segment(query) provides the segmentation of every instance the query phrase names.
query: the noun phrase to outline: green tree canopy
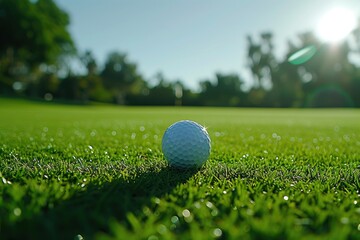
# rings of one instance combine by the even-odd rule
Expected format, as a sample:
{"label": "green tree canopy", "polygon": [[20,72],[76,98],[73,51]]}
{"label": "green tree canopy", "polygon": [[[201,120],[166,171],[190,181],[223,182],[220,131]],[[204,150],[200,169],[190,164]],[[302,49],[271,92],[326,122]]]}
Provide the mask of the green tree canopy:
{"label": "green tree canopy", "polygon": [[0,53],[2,57],[6,56],[15,58],[24,62],[31,67],[43,63],[53,64],[57,62],[58,58],[61,54],[74,52],[75,48],[70,34],[67,29],[70,22],[68,14],[58,7],[53,0],[39,0],[35,1],[25,0],[0,0],[0,28],[2,31],[2,36],[0,39]]}
{"label": "green tree canopy", "polygon": [[103,78],[105,86],[114,94],[115,99],[116,103],[120,104],[124,104],[125,99],[127,94],[132,93],[141,92],[145,84],[145,82],[142,77],[138,71],[136,64],[128,61],[126,54],[121,53],[117,52],[113,52],[108,55],[103,71],[101,73],[101,77]]}
{"label": "green tree canopy", "polygon": [[244,93],[241,88],[244,82],[237,74],[225,74],[217,73],[215,81],[205,80],[200,83],[201,89],[200,97],[205,105],[224,106],[238,106],[244,103],[245,99]]}

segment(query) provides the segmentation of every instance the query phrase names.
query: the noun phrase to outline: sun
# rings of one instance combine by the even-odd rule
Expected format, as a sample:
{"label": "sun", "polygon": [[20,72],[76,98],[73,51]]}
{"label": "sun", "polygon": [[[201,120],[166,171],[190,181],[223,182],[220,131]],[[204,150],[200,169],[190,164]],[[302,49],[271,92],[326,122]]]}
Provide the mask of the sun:
{"label": "sun", "polygon": [[338,8],[334,8],[326,13],[321,17],[317,27],[316,32],[321,41],[328,42],[338,42],[346,38],[351,31],[355,28],[356,24],[356,18],[354,12],[348,9],[344,8],[336,7]]}

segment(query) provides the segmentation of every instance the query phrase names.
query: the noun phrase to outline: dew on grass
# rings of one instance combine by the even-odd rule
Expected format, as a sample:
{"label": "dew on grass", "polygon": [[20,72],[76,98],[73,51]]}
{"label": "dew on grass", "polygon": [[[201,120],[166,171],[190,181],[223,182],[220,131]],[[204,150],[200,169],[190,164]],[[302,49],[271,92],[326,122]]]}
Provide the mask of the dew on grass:
{"label": "dew on grass", "polygon": [[188,209],[184,209],[182,212],[182,215],[186,218],[190,217],[191,215],[190,211]]}
{"label": "dew on grass", "polygon": [[218,211],[217,209],[213,209],[211,212],[211,215],[215,217],[216,216],[217,216],[219,212]]}
{"label": "dew on grass", "polygon": [[173,224],[177,224],[179,221],[179,217],[177,216],[173,216],[171,217],[171,221]]}
{"label": "dew on grass", "polygon": [[75,236],[74,239],[75,240],[84,240],[84,237],[83,239],[82,235],[79,234]]}
{"label": "dew on grass", "polygon": [[167,227],[165,225],[161,224],[159,226],[158,224],[157,231],[158,233],[162,235],[166,233],[167,231]]}
{"label": "dew on grass", "polygon": [[351,140],[349,136],[348,135],[344,135],[343,138],[346,142],[349,142]]}
{"label": "dew on grass", "polygon": [[212,232],[215,238],[216,237],[221,237],[222,235],[222,230],[219,228],[215,228]]}
{"label": "dew on grass", "polygon": [[23,213],[22,212],[20,208],[15,208],[13,211],[13,212],[15,216],[19,216]]}
{"label": "dew on grass", "polygon": [[195,202],[194,204],[195,208],[200,209],[201,208],[201,204],[199,202]]}
{"label": "dew on grass", "polygon": [[254,215],[254,211],[251,209],[247,209],[246,212],[247,215],[252,216]]}
{"label": "dew on grass", "polygon": [[9,185],[12,183],[3,177],[2,178],[2,182],[5,184],[9,184]]}
{"label": "dew on grass", "polygon": [[149,207],[145,207],[143,208],[143,212],[146,216],[150,216],[152,213]]}
{"label": "dew on grass", "polygon": [[273,133],[272,136],[272,138],[277,138],[278,135],[275,133]]}
{"label": "dew on grass", "polygon": [[152,235],[148,237],[148,240],[158,240],[159,239],[156,235]]}
{"label": "dew on grass", "polygon": [[349,223],[349,218],[345,217],[342,217],[340,220],[341,223],[344,224],[344,225]]}
{"label": "dew on grass", "polygon": [[212,208],[214,207],[213,202],[212,204],[209,200],[207,203],[206,201],[206,206],[211,209]]}
{"label": "dew on grass", "polygon": [[191,213],[188,209],[184,209],[182,212],[182,214],[184,218],[184,220],[188,223],[192,222],[193,218],[192,214]]}

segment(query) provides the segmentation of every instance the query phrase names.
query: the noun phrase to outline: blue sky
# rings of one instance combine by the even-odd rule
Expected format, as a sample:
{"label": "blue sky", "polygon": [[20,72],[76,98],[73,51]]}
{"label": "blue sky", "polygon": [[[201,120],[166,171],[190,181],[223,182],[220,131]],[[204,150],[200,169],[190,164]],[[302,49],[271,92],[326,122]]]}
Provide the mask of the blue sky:
{"label": "blue sky", "polygon": [[71,18],[70,31],[80,51],[91,50],[101,66],[104,62],[108,53],[114,50],[127,53],[130,60],[137,63],[140,71],[146,79],[151,80],[157,72],[162,72],[167,79],[174,80],[180,79],[189,87],[196,89],[198,81],[213,78],[216,72],[229,73],[237,73],[250,84],[252,76],[246,66],[246,35],[258,37],[261,32],[270,31],[274,34],[274,40],[276,53],[279,58],[283,57],[286,50],[288,40],[296,41],[297,34],[314,29],[321,16],[325,14],[328,10],[336,6],[352,9],[356,15],[360,17],[360,0],[352,0],[258,0],[148,0],[56,0],[60,7],[69,13]]}

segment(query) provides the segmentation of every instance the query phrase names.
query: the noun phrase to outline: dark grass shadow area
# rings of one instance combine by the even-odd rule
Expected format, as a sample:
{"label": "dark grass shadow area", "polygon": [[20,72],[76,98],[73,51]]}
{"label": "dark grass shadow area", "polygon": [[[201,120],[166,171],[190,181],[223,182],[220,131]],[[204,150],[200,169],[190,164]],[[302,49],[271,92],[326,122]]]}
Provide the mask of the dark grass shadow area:
{"label": "dark grass shadow area", "polygon": [[3,239],[73,239],[77,234],[81,234],[85,239],[93,239],[94,235],[100,231],[109,232],[109,220],[115,219],[127,225],[126,215],[130,212],[136,215],[142,213],[143,207],[151,204],[152,197],[160,197],[170,192],[178,185],[184,183],[198,171],[192,170],[183,171],[166,167],[159,170],[152,170],[141,173],[135,176],[130,176],[127,180],[121,177],[110,182],[106,182],[102,184],[89,184],[85,191],[79,192],[67,200],[59,203],[50,209],[44,209],[37,215],[17,223],[4,231],[5,235]]}

